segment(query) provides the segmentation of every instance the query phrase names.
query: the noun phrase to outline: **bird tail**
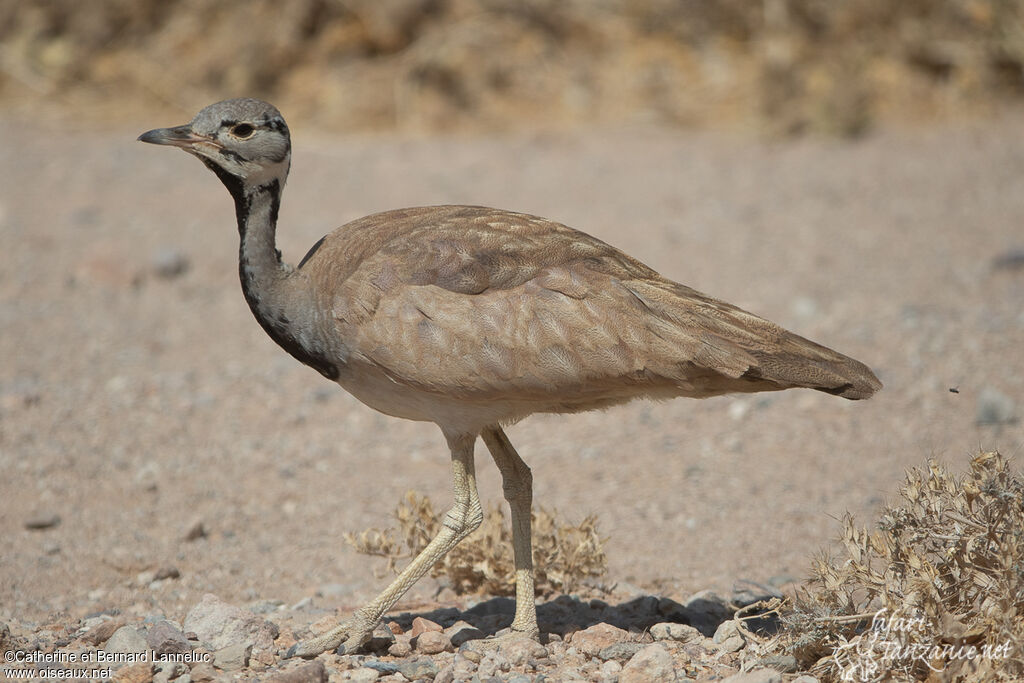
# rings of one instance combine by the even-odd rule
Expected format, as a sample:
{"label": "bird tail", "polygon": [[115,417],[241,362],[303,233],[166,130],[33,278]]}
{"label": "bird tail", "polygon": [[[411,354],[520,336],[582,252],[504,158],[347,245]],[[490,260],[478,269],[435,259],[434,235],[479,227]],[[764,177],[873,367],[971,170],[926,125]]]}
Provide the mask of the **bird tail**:
{"label": "bird tail", "polygon": [[795,334],[787,332],[770,351],[747,349],[757,362],[744,373],[745,378],[766,380],[788,387],[801,387],[813,389],[852,400],[867,399],[882,388],[882,384],[870,368],[861,362]]}

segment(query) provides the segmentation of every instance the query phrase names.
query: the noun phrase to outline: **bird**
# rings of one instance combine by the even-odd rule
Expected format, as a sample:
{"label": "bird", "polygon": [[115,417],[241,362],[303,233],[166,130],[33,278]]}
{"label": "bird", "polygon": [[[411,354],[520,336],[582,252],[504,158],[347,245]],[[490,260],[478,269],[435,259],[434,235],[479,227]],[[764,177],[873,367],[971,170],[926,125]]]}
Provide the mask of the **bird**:
{"label": "bird", "polygon": [[636,399],[702,398],[726,394],[809,388],[853,400],[868,398],[883,386],[868,366],[735,306],[668,279],[631,256],[586,233],[537,216],[479,206],[445,205],[390,210],[351,221],[318,240],[295,267],[284,262],[275,241],[280,204],[291,161],[290,130],[276,107],[258,99],[238,97],[204,107],[188,124],[144,132],[139,141],[180,148],[198,158],[219,178],[233,199],[240,240],[239,273],[243,295],[258,323],[278,345],[371,408],[394,417],[436,423],[450,449],[454,499],[436,536],[379,595],[328,632],[297,642],[285,655],[311,658],[323,652],[356,653],[366,644],[383,614],[444,555],[479,526],[483,518],[474,469],[474,443],[481,438],[500,472],[512,530],[516,605],[509,636],[538,639],[531,535],[532,473],[503,430],[533,413],[571,413],[606,408]]}

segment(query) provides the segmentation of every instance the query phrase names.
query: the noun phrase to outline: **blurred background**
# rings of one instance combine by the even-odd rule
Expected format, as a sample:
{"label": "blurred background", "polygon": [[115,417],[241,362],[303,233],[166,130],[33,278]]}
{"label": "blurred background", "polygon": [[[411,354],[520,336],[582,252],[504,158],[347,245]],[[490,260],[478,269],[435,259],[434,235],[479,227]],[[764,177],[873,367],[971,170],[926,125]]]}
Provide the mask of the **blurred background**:
{"label": "blurred background", "polygon": [[509,0],[0,0],[0,99],[4,108],[30,116],[90,118],[103,122],[171,111],[187,117],[205,103],[242,94],[273,100],[292,122],[345,131],[500,130],[615,122],[640,122],[692,127],[741,127],[785,136],[814,130],[844,136],[860,134],[884,119],[915,122],[982,113],[1020,101],[1024,91],[1024,2],[1015,0]]}

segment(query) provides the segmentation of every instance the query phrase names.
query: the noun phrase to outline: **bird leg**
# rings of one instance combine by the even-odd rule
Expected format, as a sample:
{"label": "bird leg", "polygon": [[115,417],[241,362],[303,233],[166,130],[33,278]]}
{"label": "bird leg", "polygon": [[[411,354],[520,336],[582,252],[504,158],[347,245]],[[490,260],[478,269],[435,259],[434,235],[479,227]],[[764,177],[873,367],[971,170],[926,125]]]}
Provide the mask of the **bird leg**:
{"label": "bird leg", "polygon": [[454,488],[454,505],[446,514],[440,531],[387,588],[369,603],[355,612],[352,617],[330,631],[295,644],[288,651],[286,657],[300,657],[309,658],[339,647],[339,654],[352,654],[368,641],[381,616],[418,580],[437,562],[443,558],[453,547],[481,524],[483,516],[476,485],[473,455],[476,435],[446,434],[452,457]]}
{"label": "bird leg", "polygon": [[530,469],[520,457],[501,428],[495,425],[484,430],[481,435],[502,475],[504,496],[510,505],[516,582],[516,610],[511,628],[514,633],[537,639],[539,634],[535,603],[531,521],[532,489],[532,474]]}

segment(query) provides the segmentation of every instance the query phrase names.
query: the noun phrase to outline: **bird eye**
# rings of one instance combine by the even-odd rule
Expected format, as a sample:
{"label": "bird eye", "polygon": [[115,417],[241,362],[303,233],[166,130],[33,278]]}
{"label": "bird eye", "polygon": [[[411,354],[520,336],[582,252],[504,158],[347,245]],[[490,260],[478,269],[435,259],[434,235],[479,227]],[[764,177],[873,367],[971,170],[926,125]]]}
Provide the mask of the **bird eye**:
{"label": "bird eye", "polygon": [[253,126],[247,123],[241,123],[234,126],[231,130],[231,134],[237,138],[244,139],[251,137],[255,130]]}

